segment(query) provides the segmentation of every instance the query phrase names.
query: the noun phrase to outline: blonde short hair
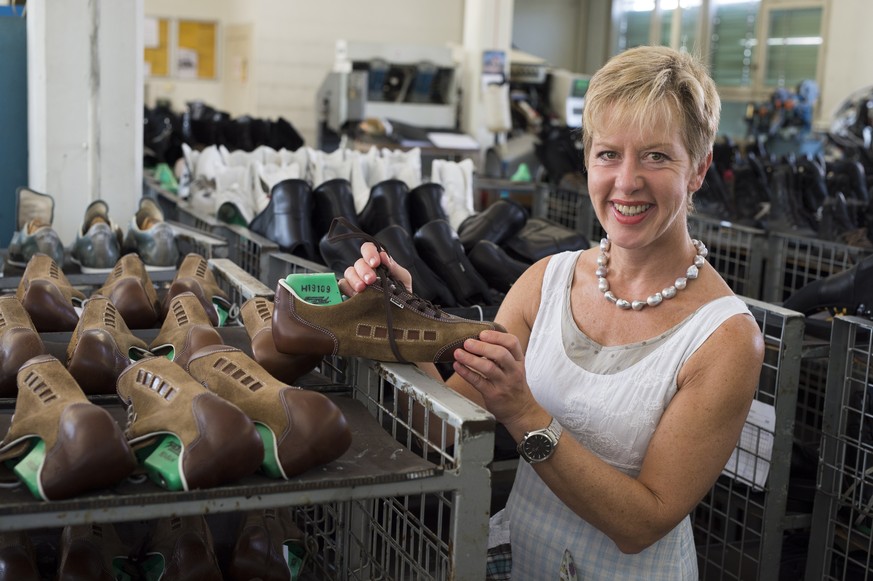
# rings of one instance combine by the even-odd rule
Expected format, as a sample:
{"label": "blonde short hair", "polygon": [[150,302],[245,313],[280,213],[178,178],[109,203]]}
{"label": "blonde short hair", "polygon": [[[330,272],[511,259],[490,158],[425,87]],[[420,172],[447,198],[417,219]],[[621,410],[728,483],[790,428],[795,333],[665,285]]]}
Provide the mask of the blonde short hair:
{"label": "blonde short hair", "polygon": [[651,127],[654,121],[662,121],[670,124],[678,122],[683,142],[695,164],[703,161],[712,148],[719,126],[721,103],[714,83],[704,65],[688,53],[661,46],[640,46],[616,55],[593,75],[586,95],[583,116],[583,141],[586,167],[594,132],[601,128],[608,112],[641,128]]}

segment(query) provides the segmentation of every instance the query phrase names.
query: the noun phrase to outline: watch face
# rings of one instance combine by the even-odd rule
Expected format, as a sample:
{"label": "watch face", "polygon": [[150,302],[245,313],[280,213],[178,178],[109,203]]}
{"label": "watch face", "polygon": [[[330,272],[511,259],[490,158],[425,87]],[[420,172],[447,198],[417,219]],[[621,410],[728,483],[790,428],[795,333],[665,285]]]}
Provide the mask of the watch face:
{"label": "watch face", "polygon": [[523,450],[525,455],[532,461],[540,461],[549,457],[552,453],[554,449],[553,441],[543,434],[534,433],[527,437],[523,444]]}

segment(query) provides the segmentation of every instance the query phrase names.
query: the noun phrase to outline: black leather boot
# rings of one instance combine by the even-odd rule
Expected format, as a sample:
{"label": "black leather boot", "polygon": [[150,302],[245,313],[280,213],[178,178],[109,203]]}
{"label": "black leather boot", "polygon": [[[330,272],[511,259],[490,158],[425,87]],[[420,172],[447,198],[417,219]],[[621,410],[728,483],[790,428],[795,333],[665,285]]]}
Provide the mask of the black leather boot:
{"label": "black leather boot", "polygon": [[517,259],[531,264],[547,256],[561,252],[589,248],[590,244],[584,235],[549,219],[541,218],[530,218],[520,232],[505,242],[502,246],[509,254]]}
{"label": "black leather boot", "polygon": [[445,194],[445,189],[441,184],[430,182],[420,185],[409,192],[409,211],[411,224],[413,232],[418,230],[423,225],[433,220],[440,219],[448,221],[448,217],[442,205]]}
{"label": "black leather boot", "polygon": [[830,335],[830,322],[823,326],[810,316],[826,311],[831,313],[844,312],[850,315],[873,318],[873,257],[867,257],[850,269],[807,284],[793,293],[784,301],[783,307],[800,312],[807,316],[807,331],[811,334],[827,339]]}
{"label": "black leather boot", "polygon": [[458,227],[458,236],[466,252],[470,251],[479,240],[489,240],[499,245],[521,231],[528,219],[528,212],[521,204],[509,199],[499,199],[482,211],[467,217]]}
{"label": "black leather boot", "polygon": [[288,179],[277,183],[272,188],[270,201],[267,207],[253,219],[249,226],[252,231],[277,243],[282,251],[313,261],[320,262],[321,258],[315,247],[315,241],[313,237],[312,220],[314,205],[312,189],[306,181],[299,179]]}
{"label": "black leather boot", "polygon": [[449,288],[421,257],[416,250],[412,236],[397,224],[386,228],[377,233],[375,237],[386,249],[391,257],[412,274],[413,288],[417,295],[433,303],[443,307],[457,307],[457,301]]}
{"label": "black leather boot", "polygon": [[420,228],[414,235],[413,239],[418,253],[437,275],[443,279],[461,306],[486,305],[496,304],[496,295],[482,276],[478,273],[466,254],[457,234],[445,220],[434,220]]}
{"label": "black leather boot", "polygon": [[505,294],[527,268],[529,264],[515,259],[508,255],[504,249],[490,240],[480,240],[473,247],[468,256],[472,264],[492,288]]}
{"label": "black leather boot", "polygon": [[413,232],[409,216],[408,204],[409,188],[405,182],[395,179],[389,179],[376,184],[371,188],[369,200],[358,216],[358,221],[362,230],[368,234],[372,235],[391,225],[399,225],[411,234]]}
{"label": "black leather boot", "polygon": [[320,240],[328,232],[333,218],[340,216],[345,218],[355,226],[359,226],[357,213],[355,209],[353,189],[349,181],[341,177],[323,182],[313,190],[314,206],[314,212],[312,218],[313,235],[315,240]]}

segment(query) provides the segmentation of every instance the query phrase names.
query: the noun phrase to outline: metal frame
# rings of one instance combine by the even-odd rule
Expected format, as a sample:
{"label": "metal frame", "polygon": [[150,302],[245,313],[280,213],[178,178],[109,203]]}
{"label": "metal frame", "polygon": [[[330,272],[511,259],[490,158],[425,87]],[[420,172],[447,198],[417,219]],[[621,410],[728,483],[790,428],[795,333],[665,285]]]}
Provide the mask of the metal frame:
{"label": "metal frame", "polygon": [[766,243],[767,233],[763,230],[752,228],[693,214],[688,217],[688,227],[691,235],[702,240],[706,245],[709,252],[707,259],[714,268],[725,280],[736,294],[755,299],[761,300],[761,291],[763,268],[766,255]]}
{"label": "metal frame", "polygon": [[805,580],[816,581],[820,579],[849,580],[873,580],[873,536],[870,529],[873,517],[873,442],[867,441],[860,434],[861,429],[869,430],[873,419],[873,378],[870,371],[873,358],[873,322],[856,317],[838,316],[833,321],[818,473]]}
{"label": "metal frame", "polygon": [[768,262],[765,276],[764,293],[765,300],[779,304],[786,300],[792,293],[811,282],[849,269],[866,257],[873,254],[873,248],[864,248],[800,236],[794,236],[787,233],[771,232],[768,236]]}
{"label": "metal frame", "polygon": [[[762,331],[766,346],[765,358],[755,400],[775,407],[775,426],[772,431],[752,427],[760,437],[770,436],[773,440],[772,453],[769,459],[769,473],[763,488],[758,490],[743,481],[738,472],[726,470],[694,510],[692,517],[701,579],[735,579],[768,581],[779,578],[780,561],[784,531],[805,526],[805,519],[786,514],[790,464],[794,428],[796,393],[804,327],[804,317],[799,313],[751,299],[744,298]],[[767,460],[748,450],[754,461]]]}

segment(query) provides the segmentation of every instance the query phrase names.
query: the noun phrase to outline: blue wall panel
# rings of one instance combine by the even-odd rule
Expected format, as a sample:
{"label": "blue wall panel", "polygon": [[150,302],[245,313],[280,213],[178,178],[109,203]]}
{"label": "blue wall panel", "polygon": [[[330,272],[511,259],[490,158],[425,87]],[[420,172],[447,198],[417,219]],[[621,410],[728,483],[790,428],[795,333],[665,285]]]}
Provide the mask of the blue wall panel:
{"label": "blue wall panel", "polygon": [[15,206],[15,191],[19,186],[28,185],[27,65],[26,50],[26,20],[16,13],[14,7],[0,7],[6,10],[0,10],[0,73],[0,247],[6,248],[16,227]]}

